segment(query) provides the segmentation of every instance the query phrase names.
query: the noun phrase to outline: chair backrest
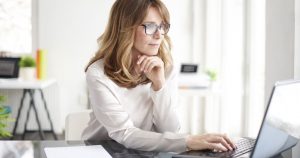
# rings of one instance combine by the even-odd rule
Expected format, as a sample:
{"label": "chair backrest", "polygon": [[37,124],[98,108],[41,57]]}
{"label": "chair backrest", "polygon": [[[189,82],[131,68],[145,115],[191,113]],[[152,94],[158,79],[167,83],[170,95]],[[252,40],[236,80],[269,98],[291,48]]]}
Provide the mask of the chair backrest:
{"label": "chair backrest", "polygon": [[66,118],[65,127],[65,140],[81,140],[81,135],[83,131],[87,126],[90,118],[89,114],[91,113],[91,110],[83,110],[85,111],[76,112],[68,114]]}

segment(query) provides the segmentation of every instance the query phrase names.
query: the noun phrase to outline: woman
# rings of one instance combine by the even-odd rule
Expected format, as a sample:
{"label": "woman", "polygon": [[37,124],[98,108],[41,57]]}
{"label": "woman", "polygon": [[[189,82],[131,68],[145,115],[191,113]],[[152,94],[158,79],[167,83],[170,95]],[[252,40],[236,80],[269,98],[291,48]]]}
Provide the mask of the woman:
{"label": "woman", "polygon": [[174,109],[176,102],[176,93],[177,89],[176,78],[176,70],[173,65],[172,59],[170,55],[170,40],[167,34],[170,26],[170,22],[168,10],[160,0],[117,0],[112,7],[108,24],[105,31],[98,40],[100,47],[97,53],[91,60],[86,69],[86,76],[89,93],[89,98],[93,111],[90,116],[91,118],[88,126],[84,131],[82,136],[84,140],[100,140],[113,139],[127,147],[141,150],[170,151],[180,152],[188,150],[213,149],[221,151],[233,150],[235,146],[226,135],[216,134],[194,135],[178,134],[180,127],[179,122]]}

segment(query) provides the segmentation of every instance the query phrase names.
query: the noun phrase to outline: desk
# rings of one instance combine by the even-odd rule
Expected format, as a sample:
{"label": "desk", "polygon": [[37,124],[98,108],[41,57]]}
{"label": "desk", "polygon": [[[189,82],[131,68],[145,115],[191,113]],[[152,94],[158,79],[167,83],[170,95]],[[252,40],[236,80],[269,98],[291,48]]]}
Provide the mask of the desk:
{"label": "desk", "polygon": [[209,88],[179,88],[180,97],[181,96],[192,96],[199,97],[216,96],[220,96],[221,92],[221,90],[214,89],[207,87]]}
{"label": "desk", "polygon": [[[31,150],[35,158],[46,158],[46,156],[44,150],[45,147],[59,147],[87,145],[101,145],[109,152],[112,157],[117,158],[128,158],[126,157],[135,158],[139,157],[148,158],[171,158],[174,153],[158,152],[151,152],[141,151],[130,149],[125,148],[124,146],[114,141],[108,140],[110,141],[96,141],[92,142],[88,141],[82,142],[84,141],[0,141],[0,158],[1,156],[1,151],[9,152],[7,148],[7,146],[13,146],[10,144],[14,144],[18,143],[19,150],[23,150],[22,151],[23,154],[25,150],[29,151]],[[298,142],[298,145],[293,148],[288,150],[284,152],[276,158],[299,158],[300,156],[300,145]],[[10,148],[14,150],[9,153],[11,154],[18,153],[17,149],[15,148]],[[26,147],[22,147],[22,142],[23,144]]]}
{"label": "desk", "polygon": [[35,92],[40,92],[41,99],[42,99],[49,123],[50,123],[50,131],[53,135],[54,139],[57,140],[57,137],[55,133],[54,133],[52,120],[51,120],[48,108],[47,107],[47,103],[44,96],[43,91],[43,89],[48,87],[56,83],[56,81],[54,80],[41,80],[29,81],[25,81],[18,79],[10,79],[6,80],[0,80],[0,89],[19,89],[23,90],[23,93],[18,110],[16,121],[13,130],[13,137],[16,133],[16,132],[18,125],[23,106],[24,106],[24,100],[27,93],[29,96],[30,103],[27,111],[25,124],[24,131],[22,137],[22,139],[24,139],[27,132],[28,121],[30,114],[31,109],[33,108],[33,109],[38,126],[39,131],[39,135],[43,141],[45,139],[44,132],[42,129],[41,125],[36,106],[36,102],[34,96]]}

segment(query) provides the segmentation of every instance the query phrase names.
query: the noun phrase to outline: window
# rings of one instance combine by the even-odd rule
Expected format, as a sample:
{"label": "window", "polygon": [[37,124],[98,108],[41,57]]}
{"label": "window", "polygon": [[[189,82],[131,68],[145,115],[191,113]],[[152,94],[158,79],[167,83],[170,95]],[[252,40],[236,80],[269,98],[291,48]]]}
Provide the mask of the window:
{"label": "window", "polygon": [[31,10],[31,0],[1,0],[0,5],[0,51],[10,52],[13,53],[31,53],[32,51],[32,33]]}
{"label": "window", "polygon": [[[199,102],[188,100],[185,104],[187,116],[183,122],[184,132],[198,133],[207,132],[224,132],[239,136],[254,136],[258,131],[264,111],[264,71],[265,67],[264,63],[265,55],[265,1],[259,0],[248,1],[244,0],[196,0],[180,1],[168,0],[167,5],[171,13],[171,25],[170,34],[174,44],[173,52],[183,62],[199,63],[200,70],[215,69],[218,75],[218,79],[217,83],[222,91],[220,98],[211,101]],[[204,110],[205,116],[198,116],[202,113],[194,109]],[[194,127],[196,124],[201,124],[202,127]],[[192,104],[194,106],[187,106]],[[197,128],[197,130],[192,129]]]}

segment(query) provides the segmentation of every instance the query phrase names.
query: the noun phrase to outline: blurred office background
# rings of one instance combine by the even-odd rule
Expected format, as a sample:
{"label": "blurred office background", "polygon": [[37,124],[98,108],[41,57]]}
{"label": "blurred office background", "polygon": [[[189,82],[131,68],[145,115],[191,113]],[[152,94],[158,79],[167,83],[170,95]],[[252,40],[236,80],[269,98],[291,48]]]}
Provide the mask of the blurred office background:
{"label": "blurred office background", "polygon": [[[211,96],[207,93],[201,93],[201,89],[197,89],[201,95],[194,92],[189,95],[179,95],[179,113],[182,126],[182,132],[187,133],[226,132],[233,136],[255,136],[258,131],[265,107],[273,85],[278,80],[300,78],[300,0],[167,0],[163,0],[171,12],[171,28],[169,33],[173,42],[173,55],[182,63],[189,63],[198,64],[199,73],[203,73],[207,70],[214,70],[218,76],[211,90],[217,90],[216,95]],[[24,34],[16,33],[22,41],[16,41],[17,46],[12,42],[11,47],[0,47],[0,51],[10,51],[16,55],[29,54],[34,56],[37,49],[43,49],[47,51],[46,57],[47,61],[47,78],[57,79],[57,85],[46,90],[45,93],[56,133],[63,135],[65,124],[65,118],[69,113],[83,110],[89,108],[88,103],[84,69],[87,63],[97,49],[96,40],[104,30],[113,0],[91,0],[87,1],[79,0],[75,1],[69,0],[0,0],[0,43],[8,40],[5,36],[14,26],[16,30],[25,32]],[[7,104],[12,105],[13,117],[15,117],[22,91],[10,90],[1,90],[0,94],[8,96]],[[27,22],[7,16],[9,11],[24,15],[31,21]],[[35,122],[31,117],[29,125],[32,130],[38,128]],[[22,13],[16,8],[21,7],[25,8]],[[44,128],[49,128],[47,123],[42,123]],[[43,110],[39,113],[43,116]]]}

